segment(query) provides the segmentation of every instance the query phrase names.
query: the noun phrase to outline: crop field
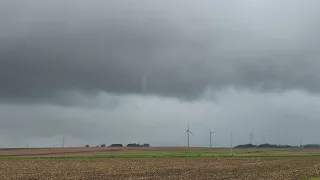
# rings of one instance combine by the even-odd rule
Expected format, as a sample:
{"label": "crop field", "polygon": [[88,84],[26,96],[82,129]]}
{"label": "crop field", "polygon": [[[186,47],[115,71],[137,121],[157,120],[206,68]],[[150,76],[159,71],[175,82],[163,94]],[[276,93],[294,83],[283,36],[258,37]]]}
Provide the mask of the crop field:
{"label": "crop field", "polygon": [[234,156],[231,158],[229,149],[219,148],[210,149],[206,148],[187,148],[179,147],[174,148],[154,147],[152,148],[48,148],[34,149],[30,148],[26,149],[0,149],[0,178],[1,180],[56,179],[67,179],[71,180],[82,179],[108,179],[112,180],[117,179],[188,179],[266,179],[286,180],[310,179],[313,177],[320,177],[320,157],[316,149],[234,149]]}
{"label": "crop field", "polygon": [[[0,159],[3,158],[7,159],[10,158],[24,158],[28,157],[32,158],[37,157],[55,157],[53,158],[62,157],[97,157],[118,157],[122,158],[127,157],[170,157],[227,157],[231,156],[230,148],[200,148],[194,147],[190,148],[184,147],[161,147],[139,148],[121,148],[99,147],[92,147],[88,148],[80,147],[69,147],[67,148],[20,148],[4,149],[0,149]],[[254,157],[252,156],[261,157],[269,156],[278,157],[289,157],[296,156],[294,157],[309,156],[320,156],[320,149],[294,148],[281,149],[279,148],[235,148],[232,152],[234,157]]]}

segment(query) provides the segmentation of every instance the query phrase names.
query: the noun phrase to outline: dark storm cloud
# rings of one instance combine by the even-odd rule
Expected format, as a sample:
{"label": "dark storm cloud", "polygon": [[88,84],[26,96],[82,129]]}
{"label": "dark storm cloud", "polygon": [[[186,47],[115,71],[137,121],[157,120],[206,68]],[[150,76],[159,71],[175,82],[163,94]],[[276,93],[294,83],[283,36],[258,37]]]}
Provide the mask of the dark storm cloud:
{"label": "dark storm cloud", "polygon": [[320,85],[317,83],[320,77],[318,70],[320,66],[319,55],[319,25],[317,9],[318,1],[206,1],[199,2],[185,1],[62,1],[1,1],[0,14],[1,27],[0,34],[0,98],[5,101],[66,101],[58,95],[70,91],[85,92],[92,95],[102,91],[123,94],[144,92],[142,80],[145,76],[146,93],[185,99],[195,99],[208,87],[219,89],[231,86],[261,91],[267,91],[295,89],[304,89],[310,92],[320,92]]}

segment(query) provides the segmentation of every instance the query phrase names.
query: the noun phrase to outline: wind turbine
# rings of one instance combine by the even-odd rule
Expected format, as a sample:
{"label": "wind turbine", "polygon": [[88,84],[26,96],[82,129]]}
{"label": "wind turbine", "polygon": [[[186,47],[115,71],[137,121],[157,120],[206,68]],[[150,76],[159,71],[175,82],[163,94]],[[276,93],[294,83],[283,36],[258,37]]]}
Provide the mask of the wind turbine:
{"label": "wind turbine", "polygon": [[190,147],[190,134],[192,134],[193,136],[193,134],[190,129],[189,122],[188,123],[188,128],[185,133],[187,133],[188,143],[188,147]]}
{"label": "wind turbine", "polygon": [[215,131],[211,131],[211,129],[209,129],[210,139],[210,148],[212,148],[212,135],[213,133],[214,135]]}
{"label": "wind turbine", "polygon": [[251,144],[255,143],[253,142],[254,138],[253,128],[250,134],[249,132],[250,140],[250,144]]}

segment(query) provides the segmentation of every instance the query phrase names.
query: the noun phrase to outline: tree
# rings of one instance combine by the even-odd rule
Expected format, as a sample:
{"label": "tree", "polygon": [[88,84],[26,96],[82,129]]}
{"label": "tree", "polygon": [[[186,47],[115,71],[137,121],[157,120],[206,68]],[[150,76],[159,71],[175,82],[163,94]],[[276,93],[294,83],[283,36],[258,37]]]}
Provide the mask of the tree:
{"label": "tree", "polygon": [[88,143],[86,146],[85,144],[85,147],[89,147]]}
{"label": "tree", "polygon": [[113,144],[108,147],[123,147],[123,145],[121,144]]}
{"label": "tree", "polygon": [[126,147],[140,147],[140,145],[135,143],[131,143],[126,145],[128,146]]}
{"label": "tree", "polygon": [[103,144],[99,147],[107,147],[105,146],[107,145]]}
{"label": "tree", "polygon": [[147,143],[141,145],[136,143],[131,143],[126,146],[128,147],[149,147],[151,146]]}

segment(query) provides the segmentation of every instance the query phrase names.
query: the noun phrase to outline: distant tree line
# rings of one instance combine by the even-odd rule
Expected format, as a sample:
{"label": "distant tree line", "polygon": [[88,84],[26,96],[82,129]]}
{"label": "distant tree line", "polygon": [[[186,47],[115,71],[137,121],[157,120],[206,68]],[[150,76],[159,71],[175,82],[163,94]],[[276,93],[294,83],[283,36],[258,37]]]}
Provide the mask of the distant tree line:
{"label": "distant tree line", "polygon": [[320,148],[320,144],[308,144],[300,146],[283,145],[279,145],[266,143],[264,144],[256,145],[252,144],[248,144],[238,145],[233,148],[254,148],[252,147],[261,148]]}
{"label": "distant tree line", "polygon": [[150,145],[146,143],[145,144],[141,144],[140,146],[140,144],[132,143],[133,144],[129,144],[125,147],[150,147]]}
{"label": "distant tree line", "polygon": [[[150,144],[146,143],[144,144],[130,143],[125,146],[127,147],[150,147]],[[121,144],[112,144],[107,147],[125,147]],[[106,144],[102,144],[100,146],[98,145],[95,147],[106,147]],[[86,147],[91,147],[88,145],[88,144],[84,146]]]}
{"label": "distant tree line", "polygon": [[108,147],[123,147],[123,145],[121,144],[112,144]]}
{"label": "distant tree line", "polygon": [[305,145],[301,146],[304,148],[320,148],[320,144],[307,144]]}

